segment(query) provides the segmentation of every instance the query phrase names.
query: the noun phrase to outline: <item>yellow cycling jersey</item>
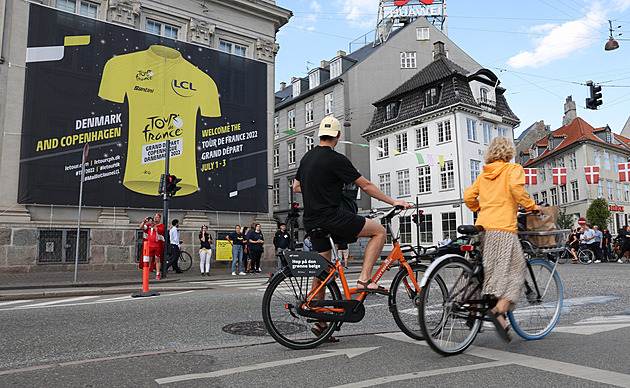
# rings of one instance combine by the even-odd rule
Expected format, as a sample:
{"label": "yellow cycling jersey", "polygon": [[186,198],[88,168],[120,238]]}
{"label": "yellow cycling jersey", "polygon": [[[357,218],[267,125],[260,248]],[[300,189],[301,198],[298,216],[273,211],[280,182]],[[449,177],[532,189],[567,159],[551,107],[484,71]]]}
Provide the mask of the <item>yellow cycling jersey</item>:
{"label": "yellow cycling jersey", "polygon": [[164,46],[154,45],[147,50],[113,57],[105,64],[100,85],[99,97],[122,104],[126,95],[129,103],[128,145],[126,165],[123,185],[134,192],[150,195],[157,195],[160,176],[165,172],[166,140],[170,140],[170,151],[169,169],[170,173],[182,179],[179,185],[183,188],[176,194],[183,195],[195,193],[198,189],[196,157],[196,126],[198,109],[203,116],[217,117],[221,114],[217,87],[212,78],[184,59],[178,51]]}

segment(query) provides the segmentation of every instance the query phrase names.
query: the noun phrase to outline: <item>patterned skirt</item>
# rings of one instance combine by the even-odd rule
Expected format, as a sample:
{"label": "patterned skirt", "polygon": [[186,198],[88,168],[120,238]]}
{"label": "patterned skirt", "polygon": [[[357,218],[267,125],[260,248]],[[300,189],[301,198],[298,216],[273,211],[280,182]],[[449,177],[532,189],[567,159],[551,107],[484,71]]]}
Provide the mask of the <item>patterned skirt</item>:
{"label": "patterned skirt", "polygon": [[484,270],[484,281],[482,295],[490,295],[499,299],[506,299],[512,302],[512,309],[522,291],[526,272],[526,268],[524,256],[517,234],[503,231],[489,230],[480,233],[481,241],[482,262]]}

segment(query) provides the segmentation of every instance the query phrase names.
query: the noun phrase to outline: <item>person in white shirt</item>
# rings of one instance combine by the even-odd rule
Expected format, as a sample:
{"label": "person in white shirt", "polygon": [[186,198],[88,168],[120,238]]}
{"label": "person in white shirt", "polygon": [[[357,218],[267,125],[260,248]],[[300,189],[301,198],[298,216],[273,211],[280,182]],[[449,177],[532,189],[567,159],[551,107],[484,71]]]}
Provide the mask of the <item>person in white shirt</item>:
{"label": "person in white shirt", "polygon": [[440,244],[445,246],[446,245],[450,244],[452,241],[449,235],[447,233],[445,236],[445,239],[440,242]]}
{"label": "person in white shirt", "polygon": [[171,265],[176,272],[177,273],[182,273],[182,272],[177,263],[180,255],[180,242],[178,227],[179,222],[177,218],[172,221],[172,227],[170,228],[169,235],[170,248],[171,254],[167,263],[166,267],[167,271]]}

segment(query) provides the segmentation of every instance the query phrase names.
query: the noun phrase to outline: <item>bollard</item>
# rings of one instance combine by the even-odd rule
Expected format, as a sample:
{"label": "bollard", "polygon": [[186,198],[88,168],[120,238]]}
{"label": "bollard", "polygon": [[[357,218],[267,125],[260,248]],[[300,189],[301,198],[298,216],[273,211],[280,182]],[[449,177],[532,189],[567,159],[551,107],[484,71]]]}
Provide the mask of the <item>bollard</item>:
{"label": "bollard", "polygon": [[143,297],[156,296],[160,294],[156,292],[149,292],[149,284],[150,272],[149,270],[150,260],[148,242],[145,238],[143,241],[142,258],[143,282],[143,287],[141,293],[135,293],[130,296],[135,297]]}

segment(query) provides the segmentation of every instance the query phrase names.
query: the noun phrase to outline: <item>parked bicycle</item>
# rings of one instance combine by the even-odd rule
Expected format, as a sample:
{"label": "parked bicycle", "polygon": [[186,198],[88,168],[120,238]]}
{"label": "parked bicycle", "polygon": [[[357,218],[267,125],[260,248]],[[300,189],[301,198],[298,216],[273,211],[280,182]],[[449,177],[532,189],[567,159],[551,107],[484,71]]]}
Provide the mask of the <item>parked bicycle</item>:
{"label": "parked bicycle", "polygon": [[[480,242],[473,239],[473,243],[460,247],[464,255],[448,254],[439,258],[428,267],[420,283],[421,289],[419,311],[420,326],[424,337],[434,351],[447,356],[461,353],[471,345],[481,328],[484,321],[490,321],[486,316],[496,303],[496,299],[485,298],[481,294],[484,275],[479,248]],[[543,248],[534,243],[533,237],[555,237],[556,241],[565,242],[567,230],[544,232],[519,232],[519,238],[533,248],[527,253],[536,259],[526,261],[527,274],[522,292],[517,302],[516,310],[508,312],[509,321],[517,334],[526,339],[539,339],[547,335],[556,324],[561,314],[563,293],[562,284],[556,269],[558,263],[535,258],[552,253],[557,253],[561,248],[555,247]],[[458,227],[458,233],[472,237],[479,233],[477,227],[470,225],[462,225]]]}
{"label": "parked bicycle", "polygon": [[[279,343],[291,349],[304,349],[313,348],[328,340],[334,331],[339,330],[344,322],[360,322],[365,314],[364,303],[368,294],[349,287],[342,263],[339,259],[333,239],[325,230],[317,229],[308,234],[325,236],[330,242],[333,256],[331,262],[315,252],[285,251],[281,257],[284,267],[273,276],[264,294],[262,306],[263,321],[270,335]],[[399,241],[399,235],[394,233],[391,226],[391,219],[402,212],[402,208],[394,208],[381,216],[386,220],[387,228],[393,237],[393,249],[373,276],[372,281],[377,282],[396,260],[401,264],[391,284],[388,302],[390,310],[396,323],[405,334],[415,339],[422,339],[421,331],[418,320],[419,287],[418,280],[427,267],[417,262],[418,252],[411,246],[406,247],[412,252],[413,258],[409,262],[403,255]],[[325,292],[325,300],[313,299],[323,288]],[[322,280],[317,287],[313,287],[314,277]],[[322,328],[310,330],[316,322]],[[336,278],[340,281],[343,290],[339,289]],[[426,254],[426,250],[421,247],[422,254]],[[351,297],[358,294],[356,300]],[[326,323],[325,329],[321,323]]]}
{"label": "parked bicycle", "polygon": [[[180,270],[185,271],[189,270],[192,266],[192,257],[187,251],[181,250],[180,249],[180,253],[178,261],[178,265],[180,269]],[[169,254],[169,260],[172,256],[172,254]]]}

